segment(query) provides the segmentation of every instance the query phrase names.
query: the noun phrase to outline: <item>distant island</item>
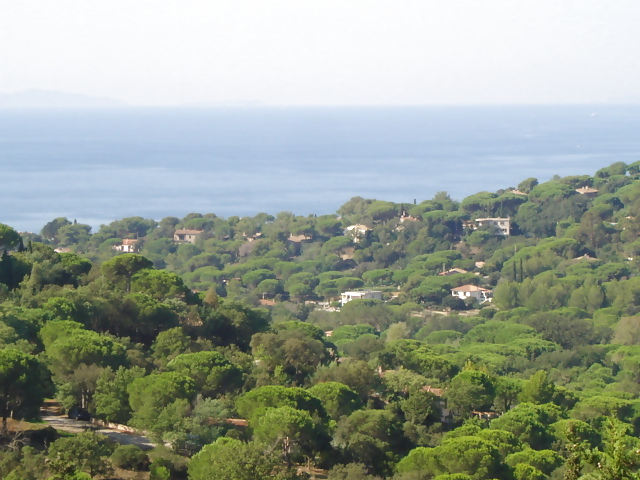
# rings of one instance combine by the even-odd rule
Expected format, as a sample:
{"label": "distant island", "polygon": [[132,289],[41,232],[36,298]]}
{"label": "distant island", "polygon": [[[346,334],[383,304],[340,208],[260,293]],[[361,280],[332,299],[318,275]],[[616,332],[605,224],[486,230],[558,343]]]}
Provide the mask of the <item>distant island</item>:
{"label": "distant island", "polygon": [[108,97],[97,97],[86,95],[72,93],[33,89],[25,91],[9,94],[0,94],[0,108],[44,108],[115,108],[128,106],[126,102]]}

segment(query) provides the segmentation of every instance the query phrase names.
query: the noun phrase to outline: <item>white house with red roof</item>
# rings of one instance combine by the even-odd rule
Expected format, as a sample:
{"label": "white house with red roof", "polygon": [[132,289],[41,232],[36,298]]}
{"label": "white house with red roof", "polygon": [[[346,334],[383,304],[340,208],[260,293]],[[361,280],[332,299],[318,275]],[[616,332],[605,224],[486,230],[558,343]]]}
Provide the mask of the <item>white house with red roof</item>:
{"label": "white house with red roof", "polygon": [[468,284],[451,289],[452,296],[457,297],[463,300],[473,298],[477,300],[481,303],[488,301],[491,301],[491,297],[492,291],[488,289],[474,285]]}
{"label": "white house with red roof", "polygon": [[123,253],[135,253],[136,249],[136,245],[138,241],[137,239],[123,239],[123,240],[122,244],[113,246],[113,249],[119,251]]}

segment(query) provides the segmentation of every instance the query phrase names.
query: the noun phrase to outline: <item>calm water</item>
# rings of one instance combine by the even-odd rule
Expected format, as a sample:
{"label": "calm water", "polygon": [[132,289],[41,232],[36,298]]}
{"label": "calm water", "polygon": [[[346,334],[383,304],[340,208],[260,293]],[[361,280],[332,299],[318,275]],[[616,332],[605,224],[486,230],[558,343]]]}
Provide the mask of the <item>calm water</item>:
{"label": "calm water", "polygon": [[166,216],[181,217],[190,212],[213,213],[224,216],[291,211],[298,215],[333,213],[353,195],[407,203],[431,198],[438,191],[447,190],[456,200],[485,189],[491,191],[516,185],[530,175],[545,181],[555,175],[589,174],[616,161],[632,162],[640,160],[640,106],[562,107],[489,107],[225,109],[139,109],[67,111],[0,111],[0,221],[20,230],[39,231],[46,222],[60,215],[96,226],[134,214],[159,219]]}

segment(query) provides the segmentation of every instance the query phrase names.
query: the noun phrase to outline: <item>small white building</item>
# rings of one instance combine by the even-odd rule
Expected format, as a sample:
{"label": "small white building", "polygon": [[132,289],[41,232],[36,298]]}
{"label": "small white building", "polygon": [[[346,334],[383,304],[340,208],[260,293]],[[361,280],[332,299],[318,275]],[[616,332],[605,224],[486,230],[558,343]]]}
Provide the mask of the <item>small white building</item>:
{"label": "small white building", "polygon": [[344,305],[352,300],[369,299],[382,300],[382,291],[366,290],[356,291],[345,292],[341,294],[341,304]]}
{"label": "small white building", "polygon": [[174,232],[174,242],[186,242],[194,244],[199,235],[203,233],[203,230],[183,229],[179,229]]}
{"label": "small white building", "polygon": [[476,227],[475,229],[488,225],[492,226],[500,230],[503,235],[508,236],[510,235],[510,217],[504,218],[477,218],[475,221]]}
{"label": "small white building", "polygon": [[492,291],[475,285],[468,284],[461,286],[457,287],[451,290],[452,296],[457,297],[463,300],[470,298],[474,298],[481,303],[491,300],[492,296]]}
{"label": "small white building", "polygon": [[368,233],[371,229],[365,225],[357,224],[346,227],[344,231],[344,235],[351,237],[354,243],[358,243],[358,242],[366,237]]}
{"label": "small white building", "polygon": [[133,253],[137,250],[136,245],[138,241],[137,239],[123,239],[123,240],[122,244],[113,246],[113,249],[119,251],[123,253]]}

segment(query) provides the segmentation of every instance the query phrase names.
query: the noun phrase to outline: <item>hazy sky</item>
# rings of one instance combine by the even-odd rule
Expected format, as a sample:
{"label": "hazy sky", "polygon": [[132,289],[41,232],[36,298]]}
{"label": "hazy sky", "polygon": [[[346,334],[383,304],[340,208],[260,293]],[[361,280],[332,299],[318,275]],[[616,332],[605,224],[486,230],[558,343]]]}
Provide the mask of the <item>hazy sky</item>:
{"label": "hazy sky", "polygon": [[134,104],[151,105],[255,101],[272,105],[471,104],[640,102],[640,0],[163,0],[0,0],[0,93],[12,93],[29,89],[43,89],[112,97]]}

